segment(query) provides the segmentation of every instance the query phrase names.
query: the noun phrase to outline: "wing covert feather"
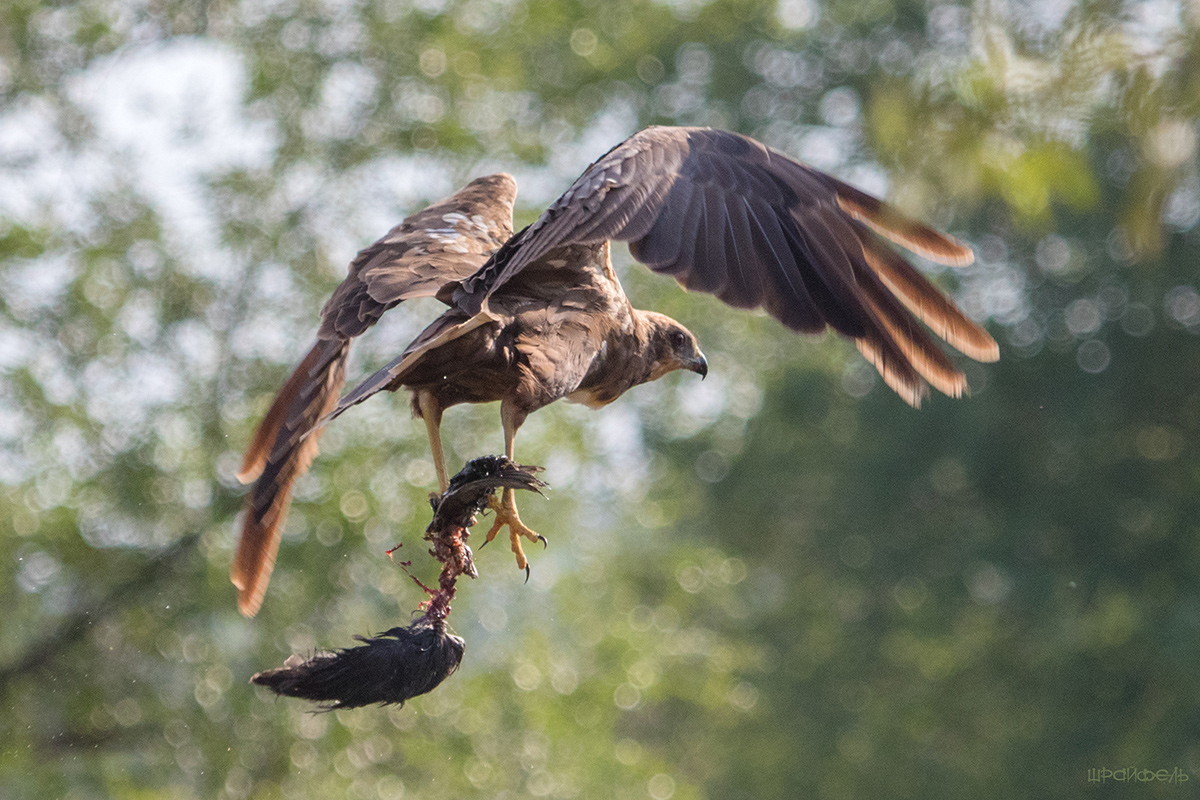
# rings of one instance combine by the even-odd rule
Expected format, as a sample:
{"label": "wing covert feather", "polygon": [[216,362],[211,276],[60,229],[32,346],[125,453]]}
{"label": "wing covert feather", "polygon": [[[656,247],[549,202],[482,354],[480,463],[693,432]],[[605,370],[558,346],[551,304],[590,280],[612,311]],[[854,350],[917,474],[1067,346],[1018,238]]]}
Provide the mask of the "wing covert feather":
{"label": "wing covert feather", "polygon": [[512,210],[516,192],[515,180],[509,175],[502,173],[476,179],[455,194],[408,217],[379,240],[361,251],[351,263],[348,275],[323,308],[319,338],[350,338],[359,335],[378,320],[382,314],[403,300],[436,296],[441,289],[473,274],[512,236]]}

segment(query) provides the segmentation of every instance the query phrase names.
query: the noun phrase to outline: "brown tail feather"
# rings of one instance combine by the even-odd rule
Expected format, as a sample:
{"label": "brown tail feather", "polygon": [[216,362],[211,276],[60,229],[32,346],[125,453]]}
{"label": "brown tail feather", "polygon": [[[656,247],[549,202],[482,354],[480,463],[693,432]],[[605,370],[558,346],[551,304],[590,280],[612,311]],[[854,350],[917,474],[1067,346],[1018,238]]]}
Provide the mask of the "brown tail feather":
{"label": "brown tail feather", "polygon": [[288,412],[293,401],[311,378],[311,373],[329,358],[326,350],[337,343],[332,341],[319,341],[302,360],[277,395],[272,405],[258,427],[251,443],[247,450],[237,478],[243,485],[257,479],[261,473],[281,427],[288,416]]}
{"label": "brown tail feather", "polygon": [[934,285],[903,258],[873,237],[868,231],[862,230],[863,255],[873,271],[904,305],[937,335],[966,356],[982,362],[994,362],[1000,357],[997,343],[985,329],[970,319]]}
{"label": "brown tail feather", "polygon": [[238,607],[245,616],[253,616],[261,605],[278,550],[281,527],[290,503],[292,484],[306,471],[317,451],[318,431],[312,431],[320,419],[336,406],[338,395],[344,383],[349,341],[323,340],[315,345],[285,384],[259,428],[247,453],[239,478],[246,481],[258,478],[247,500],[246,516],[237,553],[231,568],[231,580],[238,589]]}
{"label": "brown tail feather", "polygon": [[947,235],[906,217],[887,204],[829,176],[821,176],[836,191],[839,206],[849,215],[867,225],[881,235],[911,251],[934,262],[954,266],[963,266],[973,262],[974,254],[970,247],[951,236]]}

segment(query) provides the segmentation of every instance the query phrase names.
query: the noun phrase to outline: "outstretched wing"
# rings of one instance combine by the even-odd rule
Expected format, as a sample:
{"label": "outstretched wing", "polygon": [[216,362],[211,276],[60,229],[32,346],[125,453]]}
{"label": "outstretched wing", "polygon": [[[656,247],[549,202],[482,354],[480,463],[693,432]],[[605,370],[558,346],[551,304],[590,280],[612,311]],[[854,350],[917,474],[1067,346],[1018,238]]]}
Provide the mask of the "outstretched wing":
{"label": "outstretched wing", "polygon": [[907,218],[880,201],[740,134],[708,129],[657,127],[640,131],[598,160],[531,226],[513,238],[475,274],[461,282],[454,299],[467,314],[483,308],[488,297],[525,268],[548,253],[567,244],[594,244],[611,238],[629,242],[632,255],[656,272],[671,275],[688,289],[710,293],[737,308],[761,307],[792,330],[815,333],[829,326],[855,340],[889,385],[915,406],[931,385],[955,397],[966,389],[965,379],[916,319],[971,358],[990,362],[999,356],[995,341],[880,239],[880,235],[935,262],[961,266],[974,260],[970,249],[960,241]]}
{"label": "outstretched wing", "polygon": [[374,244],[361,251],[350,265],[349,274],[324,307],[317,342],[280,391],[249,446],[238,479],[256,482],[247,499],[247,511],[237,554],[231,568],[231,579],[239,591],[239,609],[249,617],[260,607],[274,563],[294,481],[301,476],[317,453],[318,421],[335,408],[344,383],[350,340],[374,324],[384,312],[406,299],[436,295],[441,288],[475,272],[512,234],[512,209],[517,185],[510,175],[499,174],[476,179],[456,194],[409,217]]}
{"label": "outstretched wing", "polygon": [[512,236],[512,214],[516,191],[516,181],[508,174],[501,173],[476,179],[452,196],[408,217],[377,242],[362,250],[351,263],[348,276],[336,290],[322,310],[322,325],[318,336],[323,339],[355,337],[370,327],[386,311],[405,299],[435,296],[444,287],[471,275]]}

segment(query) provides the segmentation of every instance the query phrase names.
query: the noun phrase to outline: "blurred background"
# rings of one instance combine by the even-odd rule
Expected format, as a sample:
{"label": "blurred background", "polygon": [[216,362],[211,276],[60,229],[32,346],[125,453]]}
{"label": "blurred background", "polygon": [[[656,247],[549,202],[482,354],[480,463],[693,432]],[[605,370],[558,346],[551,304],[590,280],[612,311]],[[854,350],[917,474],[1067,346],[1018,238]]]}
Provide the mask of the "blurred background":
{"label": "blurred background", "polygon": [[[0,798],[748,798],[1186,796],[1196,784],[1088,782],[1089,769],[1168,769],[1200,781],[1200,449],[1199,37],[1196,0],[1015,0],[966,4],[880,0],[6,0],[0,12]],[[633,301],[674,315],[698,333],[713,366],[704,384],[683,373],[638,389],[599,413],[561,403],[530,418],[518,443],[519,461],[546,465],[550,498],[523,497],[523,517],[551,541],[535,551],[529,585],[504,546],[479,553],[480,579],[461,585],[451,623],[468,644],[463,668],[433,693],[403,707],[320,714],[247,685],[252,672],[403,623],[424,595],[382,552],[400,542],[423,580],[437,575],[420,539],[434,477],[422,426],[409,419],[407,396],[379,397],[337,420],[298,492],[264,609],[253,621],[239,617],[228,573],[243,490],[232,477],[254,426],[315,333],[318,310],[355,253],[408,214],[484,172],[510,170],[521,184],[517,224],[528,224],[594,157],[650,123],[724,126],[753,135],[972,242],[977,263],[935,276],[1001,342],[1001,362],[967,369],[973,396],[907,408],[844,339],[798,339],[767,318],[732,311],[619,259]],[[358,346],[350,379],[387,362],[437,310],[419,303],[400,307]],[[496,407],[455,408],[444,424],[451,463],[503,449]]]}

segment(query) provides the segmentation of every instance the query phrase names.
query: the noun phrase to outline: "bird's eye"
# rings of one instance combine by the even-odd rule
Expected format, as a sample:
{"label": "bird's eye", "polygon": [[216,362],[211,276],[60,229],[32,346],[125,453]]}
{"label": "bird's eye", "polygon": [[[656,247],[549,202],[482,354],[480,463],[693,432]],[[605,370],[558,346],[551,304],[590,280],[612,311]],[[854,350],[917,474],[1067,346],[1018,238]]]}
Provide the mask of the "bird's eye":
{"label": "bird's eye", "polygon": [[673,348],[681,348],[687,343],[687,337],[682,331],[674,331],[670,338]]}

